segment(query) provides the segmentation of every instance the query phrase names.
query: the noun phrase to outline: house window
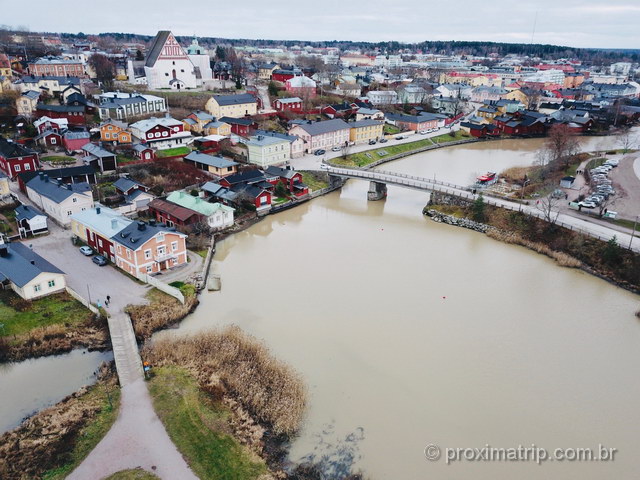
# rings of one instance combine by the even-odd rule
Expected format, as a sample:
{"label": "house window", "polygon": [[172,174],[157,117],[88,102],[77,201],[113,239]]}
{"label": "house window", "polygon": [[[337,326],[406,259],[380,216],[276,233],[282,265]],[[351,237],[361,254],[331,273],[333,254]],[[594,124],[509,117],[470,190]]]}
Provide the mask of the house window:
{"label": "house window", "polygon": [[101,239],[98,239],[98,243],[99,247],[102,247],[103,246],[102,241]]}
{"label": "house window", "polygon": [[48,282],[48,286],[49,288],[53,288],[55,285],[55,280],[51,280],[49,281]]}
{"label": "house window", "polygon": [[160,132],[155,132],[155,137],[158,138],[162,135],[161,134]]}
{"label": "house window", "polygon": [[166,254],[166,251],[165,246],[161,246],[157,247],[157,254],[158,256],[162,256]]}
{"label": "house window", "polygon": [[27,171],[31,169],[31,165],[29,164],[25,164],[24,166]]}
{"label": "house window", "polygon": [[171,243],[171,250],[174,252],[178,250],[178,243],[179,242],[175,241]]}
{"label": "house window", "polygon": [[36,293],[40,291],[41,291],[41,287],[40,284],[35,284],[33,288],[34,288],[34,292],[36,292]]}
{"label": "house window", "polygon": [[131,259],[131,251],[127,249],[127,258],[130,259]]}
{"label": "house window", "polygon": [[146,265],[146,272],[148,273],[152,273],[152,266],[148,265],[147,267]]}
{"label": "house window", "polygon": [[70,216],[74,213],[71,211],[67,211],[67,215]]}
{"label": "house window", "polygon": [[165,237],[164,233],[159,233],[157,237],[157,242],[160,243],[164,242],[165,241]]}
{"label": "house window", "polygon": [[105,133],[105,138],[108,139],[112,138],[111,137],[111,134],[108,132]]}
{"label": "house window", "polygon": [[51,144],[56,144],[56,140],[53,136],[51,139]]}
{"label": "house window", "polygon": [[144,251],[145,260],[146,259],[151,259],[151,257],[152,253],[150,249],[148,249]]}
{"label": "house window", "polygon": [[20,165],[15,165],[14,170],[17,172],[21,171],[21,169]]}
{"label": "house window", "polygon": [[72,200],[73,203],[76,203],[77,202],[77,198],[74,197]]}

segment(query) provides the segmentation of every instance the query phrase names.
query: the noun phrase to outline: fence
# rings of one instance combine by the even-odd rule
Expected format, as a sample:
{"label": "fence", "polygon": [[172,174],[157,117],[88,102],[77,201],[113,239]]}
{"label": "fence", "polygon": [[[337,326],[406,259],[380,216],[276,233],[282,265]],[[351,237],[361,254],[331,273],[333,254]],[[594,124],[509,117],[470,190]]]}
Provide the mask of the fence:
{"label": "fence", "polygon": [[79,294],[68,286],[66,286],[65,289],[67,293],[86,307],[93,313],[99,315],[100,315],[100,311],[94,306],[91,304]]}
{"label": "fence", "polygon": [[175,298],[183,304],[185,303],[185,299],[181,291],[177,288],[171,286],[149,275],[145,274],[141,274],[138,278],[142,281],[149,284],[153,286],[159,290]]}

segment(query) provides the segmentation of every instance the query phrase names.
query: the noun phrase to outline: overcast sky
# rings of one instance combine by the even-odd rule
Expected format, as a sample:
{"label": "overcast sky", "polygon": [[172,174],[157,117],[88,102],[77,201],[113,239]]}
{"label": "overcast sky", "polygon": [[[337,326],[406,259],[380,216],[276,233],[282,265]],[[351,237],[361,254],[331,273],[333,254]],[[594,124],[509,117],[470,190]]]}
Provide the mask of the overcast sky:
{"label": "overcast sky", "polygon": [[153,35],[160,29],[169,29],[178,35],[192,35],[230,38],[320,40],[400,41],[411,42],[426,40],[476,40],[530,43],[536,22],[534,42],[583,47],[621,48],[640,48],[640,0],[536,0],[532,1],[494,0],[490,1],[468,0],[366,0],[305,0],[289,1],[273,0],[205,1],[147,0],[137,1],[111,0],[106,3],[51,2],[42,0],[31,0],[27,9],[20,1],[0,0],[2,23],[11,18],[11,26],[24,25],[34,31],[60,31],[77,33],[128,32]]}

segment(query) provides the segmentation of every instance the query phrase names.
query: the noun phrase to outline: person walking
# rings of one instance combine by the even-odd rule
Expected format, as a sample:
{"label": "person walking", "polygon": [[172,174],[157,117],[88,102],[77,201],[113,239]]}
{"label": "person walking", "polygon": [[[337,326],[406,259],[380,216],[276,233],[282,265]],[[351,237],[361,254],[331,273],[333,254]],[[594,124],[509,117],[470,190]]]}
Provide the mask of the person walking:
{"label": "person walking", "polygon": [[111,298],[108,294],[106,297],[106,306],[109,306]]}

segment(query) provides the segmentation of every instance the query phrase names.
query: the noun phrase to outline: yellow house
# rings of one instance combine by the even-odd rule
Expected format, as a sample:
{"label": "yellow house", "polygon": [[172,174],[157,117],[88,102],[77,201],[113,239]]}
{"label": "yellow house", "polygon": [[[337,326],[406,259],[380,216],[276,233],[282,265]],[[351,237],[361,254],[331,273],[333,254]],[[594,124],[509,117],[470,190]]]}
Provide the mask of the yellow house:
{"label": "yellow house", "polygon": [[500,115],[505,112],[501,112],[497,107],[489,105],[484,105],[477,110],[477,116],[483,118],[485,123],[491,123],[495,117]]}
{"label": "yellow house", "polygon": [[525,105],[525,106],[528,105],[529,101],[528,97],[519,89],[516,89],[512,90],[508,93],[504,95],[503,96],[504,99],[512,100],[516,100]]}
{"label": "yellow house", "polygon": [[[30,90],[22,93],[16,100],[16,107],[18,115],[29,117],[35,112],[38,101],[40,97],[40,93],[36,91]],[[0,92],[3,90],[0,86]]]}
{"label": "yellow house", "polygon": [[367,143],[372,140],[376,141],[383,137],[383,122],[374,120],[367,119],[354,122],[348,124],[350,128],[350,133],[349,138],[351,142],[355,142],[356,144]]}
{"label": "yellow house", "polygon": [[265,80],[270,80],[272,75],[275,70],[279,68],[279,65],[275,63],[266,63],[268,64],[263,64],[258,67],[258,79]]}
{"label": "yellow house", "polygon": [[224,95],[215,95],[208,100],[205,106],[206,111],[216,118],[225,117],[240,118],[257,114],[257,100],[252,95],[245,93],[246,94]]}
{"label": "yellow house", "polygon": [[231,125],[225,122],[215,120],[208,123],[204,126],[203,135],[216,135],[227,136],[231,135]]}
{"label": "yellow house", "polygon": [[132,142],[131,132],[127,131],[128,125],[123,122],[116,120],[108,120],[103,123],[100,126],[101,141],[112,142],[123,144],[127,144]]}
{"label": "yellow house", "polygon": [[0,76],[6,78],[10,80],[12,77],[11,63],[10,63],[9,59],[6,54],[4,54],[0,53]]}
{"label": "yellow house", "polygon": [[183,121],[186,130],[201,134],[205,127],[205,125],[215,120],[215,117],[206,112],[199,110],[188,115]]}

